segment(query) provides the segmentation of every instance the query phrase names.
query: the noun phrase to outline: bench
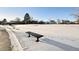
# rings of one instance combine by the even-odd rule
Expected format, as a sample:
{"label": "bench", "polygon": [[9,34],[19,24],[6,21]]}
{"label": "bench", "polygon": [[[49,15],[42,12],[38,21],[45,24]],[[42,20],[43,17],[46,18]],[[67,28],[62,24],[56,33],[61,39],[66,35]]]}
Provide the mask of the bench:
{"label": "bench", "polygon": [[31,35],[37,38],[36,42],[39,42],[39,38],[43,37],[43,35],[32,32],[29,31],[25,33],[28,33],[28,37],[30,37],[30,35]]}

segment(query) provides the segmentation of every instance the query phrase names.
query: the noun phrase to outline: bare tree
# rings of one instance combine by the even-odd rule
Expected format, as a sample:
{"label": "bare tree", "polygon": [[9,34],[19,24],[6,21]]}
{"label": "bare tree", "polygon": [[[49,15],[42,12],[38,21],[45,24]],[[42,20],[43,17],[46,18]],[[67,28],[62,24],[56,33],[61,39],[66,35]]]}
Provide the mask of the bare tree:
{"label": "bare tree", "polygon": [[79,23],[79,13],[74,13],[76,14],[72,14],[76,19],[76,21],[75,21],[78,25]]}
{"label": "bare tree", "polygon": [[56,21],[54,20],[50,20],[50,24],[56,24]]}
{"label": "bare tree", "polygon": [[75,12],[72,14],[76,19],[76,21],[75,21],[78,25],[79,23],[79,8],[75,8]]}
{"label": "bare tree", "polygon": [[19,23],[20,21],[21,23],[21,19],[18,17],[16,17],[15,20],[15,22]]}

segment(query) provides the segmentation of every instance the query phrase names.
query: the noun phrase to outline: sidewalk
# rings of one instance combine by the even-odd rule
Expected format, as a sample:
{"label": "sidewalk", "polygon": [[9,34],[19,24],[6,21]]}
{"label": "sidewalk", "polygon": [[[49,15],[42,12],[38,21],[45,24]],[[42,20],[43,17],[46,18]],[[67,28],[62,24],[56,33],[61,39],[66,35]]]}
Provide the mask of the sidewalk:
{"label": "sidewalk", "polygon": [[42,41],[43,38],[40,38],[40,42],[35,42],[36,38],[32,36],[29,38],[28,39],[28,34],[27,34],[24,32],[16,31],[14,32],[18,39],[21,45],[25,52],[26,51],[62,51],[63,49],[56,47],[56,46],[44,43]]}
{"label": "sidewalk", "polygon": [[2,28],[0,26],[0,51],[10,51],[11,49],[11,44],[8,33]]}

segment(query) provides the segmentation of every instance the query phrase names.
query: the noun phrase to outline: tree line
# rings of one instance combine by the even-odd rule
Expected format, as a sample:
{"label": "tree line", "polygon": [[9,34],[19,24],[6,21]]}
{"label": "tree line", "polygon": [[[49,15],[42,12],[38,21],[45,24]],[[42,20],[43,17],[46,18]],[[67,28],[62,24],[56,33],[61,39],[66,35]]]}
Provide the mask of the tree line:
{"label": "tree line", "polygon": [[15,20],[12,20],[9,22],[8,23],[6,18],[4,18],[1,22],[0,20],[0,24],[4,25],[7,24],[11,25],[12,24],[79,24],[79,15],[78,14],[74,15],[76,14],[73,15],[76,16],[76,21],[64,20],[57,19],[57,21],[53,20],[45,21],[41,21],[33,20],[32,16],[31,18],[29,14],[30,13],[26,13],[24,16],[24,18],[21,22],[21,19],[17,17]]}

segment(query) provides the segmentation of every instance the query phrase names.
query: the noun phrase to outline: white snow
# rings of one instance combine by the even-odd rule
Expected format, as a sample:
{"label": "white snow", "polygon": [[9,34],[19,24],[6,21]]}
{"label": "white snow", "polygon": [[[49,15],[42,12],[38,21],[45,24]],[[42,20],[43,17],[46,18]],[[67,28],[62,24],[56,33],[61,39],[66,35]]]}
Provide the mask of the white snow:
{"label": "white snow", "polygon": [[[79,25],[55,25],[51,24],[51,25],[46,24],[48,25],[44,25],[36,24],[38,25],[34,24],[29,24],[31,25],[15,25],[15,29],[13,29],[13,30],[15,34],[18,38],[20,42],[21,43],[23,48],[25,49],[23,50],[27,50],[30,51],[28,50],[34,51],[38,51],[36,50],[42,51],[40,50],[47,51],[52,51],[50,50],[55,51],[64,51],[62,50],[68,51],[79,50]],[[40,42],[35,42],[36,38],[34,37],[32,37],[28,38],[26,33],[24,33],[28,31],[30,31],[35,32],[41,34],[45,35],[44,36],[43,38],[40,38]]]}

